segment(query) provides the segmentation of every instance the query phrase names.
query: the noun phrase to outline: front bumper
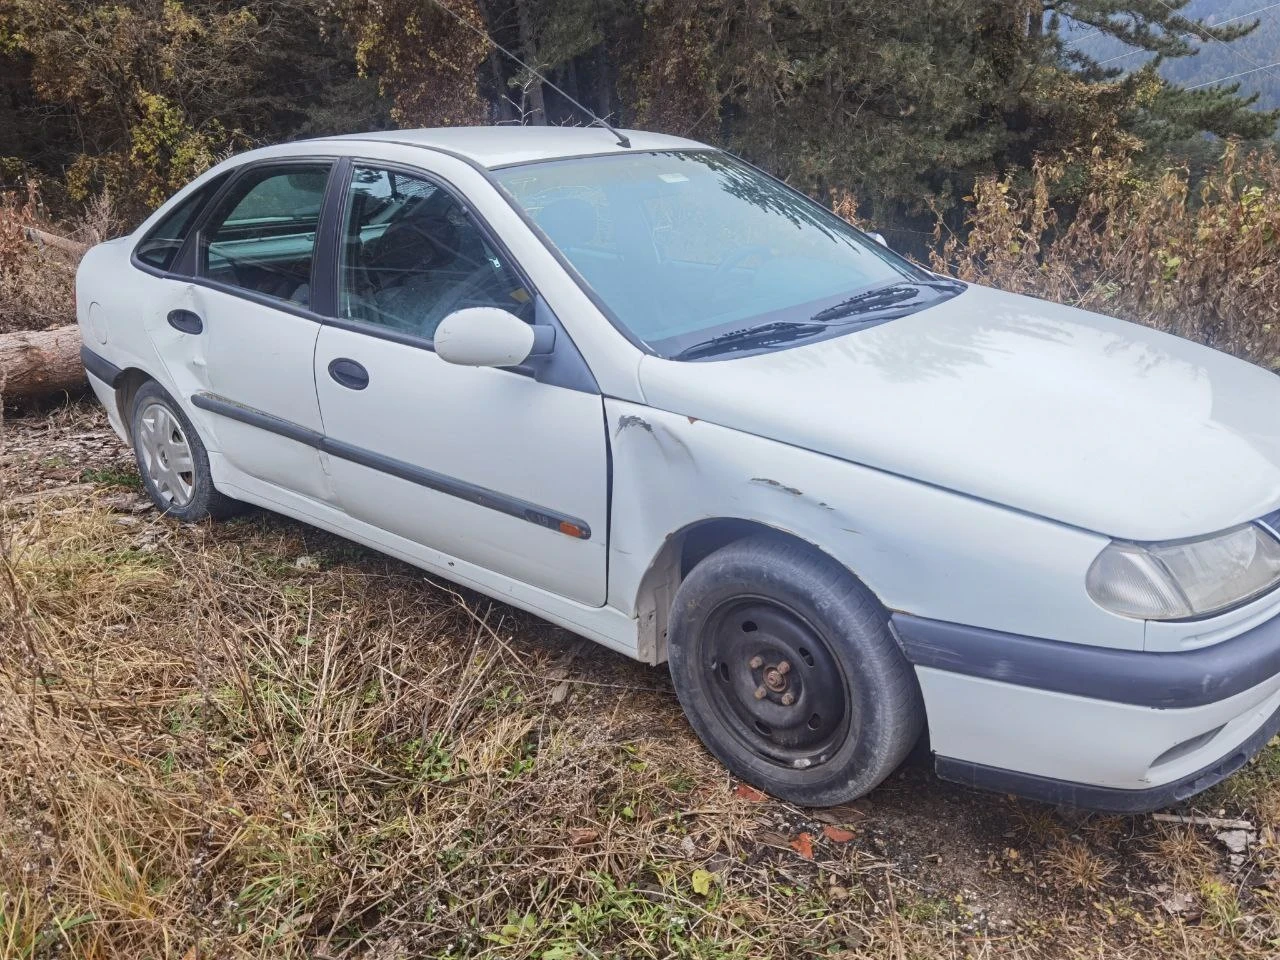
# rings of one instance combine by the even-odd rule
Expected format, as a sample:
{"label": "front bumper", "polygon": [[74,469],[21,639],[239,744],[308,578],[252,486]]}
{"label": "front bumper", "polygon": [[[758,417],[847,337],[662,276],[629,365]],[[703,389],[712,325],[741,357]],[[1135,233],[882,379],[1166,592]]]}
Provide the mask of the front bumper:
{"label": "front bumper", "polygon": [[975,788],[1015,795],[1047,803],[1087,810],[1123,814],[1140,814],[1163,808],[1207,790],[1240,769],[1280,731],[1280,708],[1266,719],[1265,723],[1227,755],[1173,781],[1145,788],[1127,789],[1075,782],[940,756],[936,757],[935,768],[940,778]]}
{"label": "front bumper", "polygon": [[1280,616],[1231,638],[1200,649],[1167,653],[1146,653],[1042,640],[894,614],[893,629],[908,659],[915,665],[928,712],[931,742],[940,776],[971,785],[1084,808],[1130,813],[1151,810],[1199,793],[1239,769],[1280,730]]}

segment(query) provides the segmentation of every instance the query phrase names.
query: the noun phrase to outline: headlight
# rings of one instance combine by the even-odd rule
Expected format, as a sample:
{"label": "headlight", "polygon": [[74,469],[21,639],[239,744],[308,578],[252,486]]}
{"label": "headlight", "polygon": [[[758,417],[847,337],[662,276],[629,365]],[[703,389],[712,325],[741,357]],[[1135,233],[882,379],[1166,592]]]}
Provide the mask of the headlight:
{"label": "headlight", "polygon": [[1256,524],[1247,524],[1207,537],[1191,540],[1144,544],[1111,542],[1092,563],[1086,578],[1087,590],[1094,601],[1111,612],[1142,619],[1167,620],[1204,616],[1260,595],[1280,582],[1280,541]]}

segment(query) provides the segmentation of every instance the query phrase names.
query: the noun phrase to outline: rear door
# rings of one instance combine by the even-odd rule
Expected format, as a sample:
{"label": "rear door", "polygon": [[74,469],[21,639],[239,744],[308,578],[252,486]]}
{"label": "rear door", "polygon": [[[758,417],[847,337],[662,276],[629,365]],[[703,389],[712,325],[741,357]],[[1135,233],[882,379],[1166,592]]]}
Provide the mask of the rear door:
{"label": "rear door", "polygon": [[319,460],[318,442],[322,429],[312,367],[320,319],[314,309],[313,274],[317,272],[317,238],[333,161],[306,159],[257,164],[241,172],[217,201],[199,229],[194,253],[197,282],[191,288],[188,322],[203,345],[209,387],[192,398],[193,405],[206,412],[220,455],[232,466],[254,478],[319,500],[333,499]]}
{"label": "rear door", "polygon": [[[184,243],[203,211],[234,174],[224,173],[192,191],[161,218],[136,247],[132,259],[134,266],[150,276],[143,287],[145,293],[137,303],[117,302],[108,314],[126,316],[135,311],[140,313],[142,325],[168,377],[163,378],[180,397],[188,399],[195,393],[208,390],[207,338],[194,335],[169,321],[176,311],[190,311],[194,305],[194,285],[190,277],[191,269],[182,254]],[[104,328],[97,340],[106,343],[107,332]],[[140,357],[138,361],[148,368],[147,359]],[[107,296],[114,296],[116,291],[107,291]]]}

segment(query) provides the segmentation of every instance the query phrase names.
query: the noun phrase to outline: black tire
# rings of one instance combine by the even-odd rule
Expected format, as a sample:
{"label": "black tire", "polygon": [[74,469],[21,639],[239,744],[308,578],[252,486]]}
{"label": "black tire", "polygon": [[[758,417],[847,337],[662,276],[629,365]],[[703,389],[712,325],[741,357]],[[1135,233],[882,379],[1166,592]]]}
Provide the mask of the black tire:
{"label": "black tire", "polygon": [[[232,516],[243,508],[243,504],[219,492],[214,486],[210,471],[207,451],[195,428],[172,397],[156,381],[147,381],[135,393],[130,414],[130,425],[136,462],[146,492],[157,508],[168,515],[185,522]],[[190,469],[174,473],[184,490],[189,486],[189,496],[175,497],[172,490],[166,493],[169,483],[149,462],[146,436],[154,433],[154,424],[160,409],[168,412],[178,433],[171,435],[182,440],[190,454]],[[151,429],[145,432],[144,417],[148,418]]]}
{"label": "black tire", "polygon": [[808,545],[765,535],[735,541],[697,563],[676,592],[668,635],[669,666],[676,692],[692,726],[708,749],[736,776],[778,798],[806,806],[828,806],[849,801],[870,792],[900,764],[920,737],[926,716],[916,678],[889,631],[887,610],[849,571]]}

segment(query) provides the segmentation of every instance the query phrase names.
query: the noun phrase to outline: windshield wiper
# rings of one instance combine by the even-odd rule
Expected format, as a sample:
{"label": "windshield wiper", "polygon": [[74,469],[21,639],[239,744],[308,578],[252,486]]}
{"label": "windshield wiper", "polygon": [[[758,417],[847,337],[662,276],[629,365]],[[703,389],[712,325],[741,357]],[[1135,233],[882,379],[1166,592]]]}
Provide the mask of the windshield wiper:
{"label": "windshield wiper", "polygon": [[804,337],[823,332],[829,328],[826,323],[811,321],[775,321],[755,326],[727,332],[694,344],[675,354],[673,358],[679,360],[694,359],[719,353],[766,346],[793,341]]}
{"label": "windshield wiper", "polygon": [[[963,283],[942,278],[898,282],[858,294],[815,314],[805,321],[775,321],[727,332],[696,343],[675,354],[673,358],[683,360],[790,342],[830,330],[834,326],[847,326],[900,316],[896,309],[911,312],[905,305],[916,298],[922,288],[957,293],[965,287]],[[843,318],[866,313],[879,313],[877,317],[860,317],[845,324],[832,323]]]}
{"label": "windshield wiper", "polygon": [[894,306],[915,299],[923,288],[958,293],[964,286],[959,282],[939,278],[898,282],[858,294],[816,313],[810,318],[810,322],[824,322]]}

